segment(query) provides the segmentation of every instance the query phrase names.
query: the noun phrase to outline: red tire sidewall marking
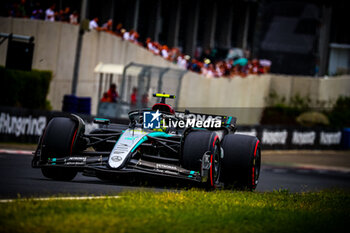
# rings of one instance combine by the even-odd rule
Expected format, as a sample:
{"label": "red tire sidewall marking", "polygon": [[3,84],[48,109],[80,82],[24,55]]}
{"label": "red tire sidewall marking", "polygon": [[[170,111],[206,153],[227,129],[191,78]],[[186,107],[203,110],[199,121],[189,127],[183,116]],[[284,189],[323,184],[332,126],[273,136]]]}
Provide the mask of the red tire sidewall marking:
{"label": "red tire sidewall marking", "polygon": [[[254,188],[256,184],[255,183],[255,165],[253,164],[252,169],[252,182],[253,188]],[[258,139],[255,146],[254,153],[253,161],[254,163],[254,161],[256,158],[256,154],[258,145],[260,141]]]}
{"label": "red tire sidewall marking", "polygon": [[210,162],[211,162],[210,173],[210,178],[211,186],[214,187],[213,176],[213,158],[215,146],[216,142],[218,138],[218,135],[215,135],[212,146],[213,146],[212,148],[212,152]]}
{"label": "red tire sidewall marking", "polygon": [[70,151],[70,155],[72,155],[72,151],[74,142],[76,137],[77,131],[79,129],[76,129],[71,143]]}
{"label": "red tire sidewall marking", "polygon": [[213,167],[213,162],[212,164],[213,158],[213,153],[211,156],[210,163],[211,161],[210,174],[210,178],[211,186],[213,187],[214,186],[213,181],[213,174],[212,176],[213,171],[212,173]]}

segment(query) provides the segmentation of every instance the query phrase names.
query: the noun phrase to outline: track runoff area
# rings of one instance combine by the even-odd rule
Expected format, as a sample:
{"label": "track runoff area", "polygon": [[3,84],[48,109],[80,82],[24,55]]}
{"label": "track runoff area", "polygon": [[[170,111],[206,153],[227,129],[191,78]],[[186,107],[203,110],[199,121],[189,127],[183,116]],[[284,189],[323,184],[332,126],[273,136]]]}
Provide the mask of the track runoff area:
{"label": "track runoff area", "polygon": [[[171,190],[165,189],[158,192],[142,189],[131,191],[122,192],[115,196],[81,196],[77,197],[23,198],[12,200],[3,200],[0,204],[0,232],[7,232],[153,232],[290,232],[346,232],[348,225],[350,198],[349,193],[337,190],[317,192],[293,193],[283,190],[270,192],[222,191],[208,191],[196,189],[184,190]],[[98,183],[89,183],[90,186],[99,186]],[[80,181],[76,182],[63,182],[78,185]],[[49,183],[45,179],[43,183]]]}
{"label": "track runoff area", "polygon": [[[17,199],[18,195],[23,198],[28,198],[66,197],[73,196],[74,198],[78,197],[101,196],[119,196],[120,193],[144,189],[150,191],[157,191],[163,192],[169,190],[173,191],[188,190],[187,186],[179,186],[168,181],[141,183],[133,180],[120,182],[118,181],[113,182],[100,180],[94,177],[89,177],[78,175],[72,182],[54,181],[44,178],[39,169],[32,169],[30,165],[32,157],[32,151],[22,150],[0,149],[0,199]],[[301,164],[286,164],[287,159],[282,159],[281,151],[272,155],[263,153],[262,160],[262,166],[259,183],[255,192],[272,192],[276,190],[286,190],[292,193],[312,192],[335,188],[345,190],[350,190],[350,174],[349,169],[345,170],[334,166],[330,167],[309,165],[302,161],[294,154],[290,152],[284,152],[286,158],[295,161]],[[335,158],[340,157],[333,153],[326,154],[322,157],[315,152],[311,152],[302,157],[320,157],[324,160],[327,157]],[[346,154],[333,163],[343,164],[342,160],[346,159]],[[274,164],[271,161],[279,162]],[[330,162],[324,162],[330,164]]]}
{"label": "track runoff area", "polygon": [[[150,184],[142,184],[124,183],[104,182],[94,177],[87,177],[79,175],[71,182],[53,181],[42,177],[40,170],[30,168],[31,157],[31,151],[3,150],[0,153],[0,232],[7,232],[13,231],[22,232],[64,232],[68,231],[101,232],[196,232],[200,231],[211,232],[296,232],[346,232],[349,214],[350,196],[348,191],[350,187],[347,177],[343,174],[321,173],[315,170],[300,170],[274,166],[263,165],[260,182],[255,192],[243,191],[218,190],[209,192],[202,189],[189,189],[185,187],[175,187],[165,183],[161,186],[155,187]],[[336,188],[329,190],[323,189]]]}

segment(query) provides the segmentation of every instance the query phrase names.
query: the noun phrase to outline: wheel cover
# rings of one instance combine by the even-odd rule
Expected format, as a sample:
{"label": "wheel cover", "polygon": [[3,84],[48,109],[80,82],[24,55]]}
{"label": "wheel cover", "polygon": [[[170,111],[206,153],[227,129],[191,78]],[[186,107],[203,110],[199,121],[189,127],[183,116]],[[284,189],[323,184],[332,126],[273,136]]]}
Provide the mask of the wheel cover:
{"label": "wheel cover", "polygon": [[212,162],[211,160],[213,170],[213,174],[211,174],[212,183],[211,185],[213,186],[218,182],[220,174],[220,151],[218,147],[217,143],[215,143],[214,150],[212,157]]}
{"label": "wheel cover", "polygon": [[260,148],[258,146],[259,140],[256,145],[254,156],[252,170],[252,186],[254,189],[257,185],[259,181],[260,170],[261,162],[261,157]]}

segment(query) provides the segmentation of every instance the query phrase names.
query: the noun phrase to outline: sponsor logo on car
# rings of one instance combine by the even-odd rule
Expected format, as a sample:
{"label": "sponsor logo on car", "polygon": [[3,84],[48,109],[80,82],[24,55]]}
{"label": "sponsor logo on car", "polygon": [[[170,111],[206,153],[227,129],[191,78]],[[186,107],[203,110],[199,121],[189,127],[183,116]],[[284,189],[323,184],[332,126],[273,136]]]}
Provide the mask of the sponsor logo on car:
{"label": "sponsor logo on car", "polygon": [[158,109],[157,111],[145,111],[143,114],[144,123],[143,121],[144,128],[153,129],[159,129],[161,126],[161,118],[160,120],[161,112],[160,114]]}
{"label": "sponsor logo on car", "polygon": [[158,111],[145,111],[143,117],[144,121],[143,124],[144,128],[148,129],[152,129],[179,128],[186,128],[190,127],[195,128],[218,128],[222,127],[222,120],[220,116],[215,117],[209,116],[204,116],[191,114],[187,115],[177,115],[177,117],[166,119],[162,119],[162,114]]}
{"label": "sponsor logo on car", "polygon": [[164,121],[163,123],[163,127],[166,128],[168,127],[173,128],[190,128],[188,127],[197,128],[220,128],[222,125],[221,121],[219,120],[214,119],[202,121],[194,119],[187,119],[183,120],[170,120],[169,119],[168,124]]}
{"label": "sponsor logo on car", "polygon": [[115,156],[111,157],[111,160],[115,162],[118,162],[122,160],[123,158],[120,156]]}

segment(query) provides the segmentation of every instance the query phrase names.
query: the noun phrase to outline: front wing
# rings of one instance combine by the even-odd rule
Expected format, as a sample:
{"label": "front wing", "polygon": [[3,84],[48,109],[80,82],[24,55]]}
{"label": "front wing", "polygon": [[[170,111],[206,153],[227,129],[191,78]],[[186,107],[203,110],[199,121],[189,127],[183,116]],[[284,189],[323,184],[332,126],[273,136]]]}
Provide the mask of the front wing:
{"label": "front wing", "polygon": [[78,171],[93,175],[96,172],[100,172],[114,174],[117,176],[119,174],[138,174],[153,175],[198,182],[207,182],[209,171],[211,165],[209,159],[210,154],[204,153],[202,161],[202,167],[201,171],[193,171],[171,164],[151,162],[143,160],[130,159],[123,168],[115,169],[109,167],[108,162],[109,154],[105,152],[101,152],[100,155],[95,156],[91,156],[92,153],[84,152],[83,154],[60,158],[49,158],[47,162],[40,161],[40,156],[35,155],[31,166],[35,168],[46,167],[61,167],[78,170]]}

